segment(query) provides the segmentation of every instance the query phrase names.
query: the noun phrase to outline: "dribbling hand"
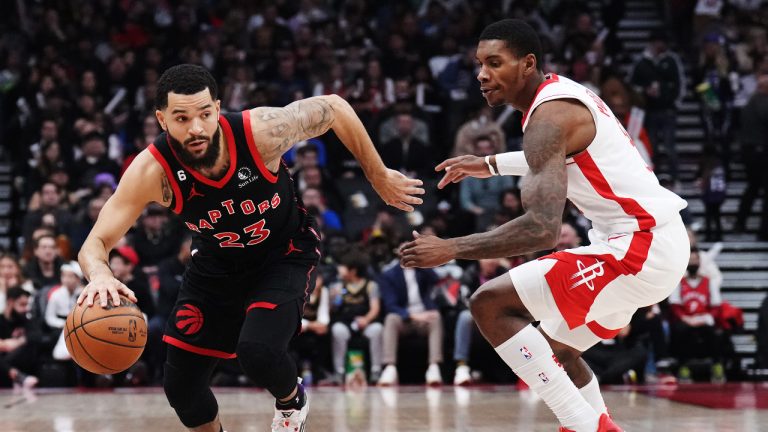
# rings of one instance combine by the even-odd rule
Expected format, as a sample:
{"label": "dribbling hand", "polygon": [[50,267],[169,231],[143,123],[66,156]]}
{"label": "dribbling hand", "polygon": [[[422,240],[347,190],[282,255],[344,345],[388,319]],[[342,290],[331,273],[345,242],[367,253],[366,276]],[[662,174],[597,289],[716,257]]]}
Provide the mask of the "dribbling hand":
{"label": "dribbling hand", "polygon": [[102,307],[106,307],[109,298],[112,298],[114,306],[120,306],[120,294],[125,296],[135,303],[137,302],[134,292],[128,288],[114,277],[101,277],[92,279],[90,283],[84,288],[77,300],[77,304],[80,305],[85,301],[88,307],[93,305],[94,297],[98,294],[100,301]]}
{"label": "dribbling hand", "polygon": [[379,179],[371,179],[372,186],[377,193],[386,204],[397,208],[404,211],[410,212],[415,209],[411,206],[422,204],[424,200],[414,195],[422,195],[426,192],[420,187],[423,183],[418,179],[411,179],[398,171],[390,169],[387,169],[384,177]]}
{"label": "dribbling hand", "polygon": [[467,177],[483,178],[487,178],[492,176],[486,163],[483,157],[471,155],[464,155],[445,160],[435,167],[435,171],[445,170],[445,174],[438,184],[438,188],[442,189],[450,183],[457,183]]}

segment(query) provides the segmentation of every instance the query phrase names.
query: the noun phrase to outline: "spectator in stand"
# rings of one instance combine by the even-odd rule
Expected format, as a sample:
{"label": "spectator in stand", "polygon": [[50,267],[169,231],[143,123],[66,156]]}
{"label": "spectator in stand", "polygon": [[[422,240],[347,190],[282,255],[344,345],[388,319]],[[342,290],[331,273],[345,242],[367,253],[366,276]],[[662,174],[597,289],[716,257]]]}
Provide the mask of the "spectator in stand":
{"label": "spectator in stand", "polygon": [[22,269],[16,257],[11,254],[0,255],[0,310],[4,310],[6,302],[6,296],[7,290],[15,286],[20,286],[30,293],[35,289],[31,281],[25,279],[22,272]]}
{"label": "spectator in stand", "polygon": [[134,150],[128,153],[124,160],[120,172],[121,176],[138,154],[149,146],[155,139],[160,132],[160,128],[153,111],[152,113],[143,117],[142,124],[142,133],[137,136],[133,141]]}
{"label": "spectator in stand", "polygon": [[700,358],[711,358],[713,362],[711,369],[711,378],[713,382],[721,382],[725,380],[722,349],[725,344],[722,338],[722,332],[716,328],[714,312],[721,304],[720,286],[708,278],[699,275],[699,255],[698,250],[692,249],[687,274],[669,298],[669,302],[672,314],[672,321],[671,344],[673,353],[679,362],[678,379],[683,382],[691,382],[691,372],[688,364],[691,359]]}
{"label": "spectator in stand", "polygon": [[104,173],[112,174],[113,178],[119,178],[120,168],[107,154],[107,147],[105,138],[100,132],[91,132],[83,137],[81,149],[82,153],[81,158],[74,163],[73,172],[76,176],[74,183],[78,186],[83,187],[88,187],[93,184],[93,180],[97,174]]}
{"label": "spectator in stand", "polygon": [[708,144],[717,148],[722,158],[727,177],[730,177],[730,167],[731,153],[730,140],[734,95],[735,97],[731,76],[734,72],[734,67],[726,49],[724,37],[715,32],[707,34],[704,39],[704,43],[694,77],[695,88],[701,101],[701,107]]}
{"label": "spectator in stand", "polygon": [[711,242],[722,241],[722,227],[720,209],[726,197],[726,185],[725,170],[716,150],[711,146],[705,146],[699,162],[699,167],[697,175],[697,181],[701,194],[701,198],[705,207],[705,225],[706,241]]}
{"label": "spectator in stand", "polygon": [[385,367],[378,382],[382,387],[398,384],[397,354],[399,335],[414,332],[428,337],[429,355],[425,380],[428,385],[442,384],[442,378],[439,364],[443,361],[442,320],[432,297],[438,279],[435,272],[430,269],[403,268],[397,264],[381,274],[379,281],[386,316],[384,325],[383,350],[383,363]]}
{"label": "spectator in stand", "polygon": [[476,115],[462,125],[456,134],[453,149],[451,153],[451,157],[472,154],[476,151],[475,144],[477,140],[482,137],[489,139],[492,144],[494,153],[501,153],[506,151],[506,140],[505,135],[500,125],[494,121],[492,110],[487,105],[479,108]]}
{"label": "spectator in stand", "polygon": [[683,68],[678,55],[669,49],[668,44],[669,39],[665,31],[654,31],[651,36],[649,45],[635,64],[631,74],[630,80],[636,91],[644,96],[646,112],[645,125],[654,148],[653,152],[657,167],[662,147],[667,159],[669,172],[676,185],[679,180],[678,162],[675,135],[677,116],[677,106],[685,92],[685,77]]}
{"label": "spectator in stand", "polygon": [[28,341],[26,331],[29,319],[30,303],[31,294],[20,287],[16,286],[8,289],[6,295],[6,304],[0,319],[0,385],[6,385],[11,384],[28,389],[34,387],[38,381],[36,377],[36,350],[34,344]]}
{"label": "spectator in stand", "polygon": [[582,245],[582,240],[578,232],[573,225],[568,222],[563,222],[560,232],[559,238],[555,250],[560,251],[564,250],[578,247]]}
{"label": "spectator in stand", "polygon": [[633,323],[644,317],[645,312],[644,308],[636,311],[629,325],[621,329],[617,336],[612,339],[603,340],[583,353],[583,357],[595,374],[600,384],[635,384],[639,382],[644,382],[644,369],[648,354],[648,350],[642,342],[645,335],[641,335]]}
{"label": "spectator in stand", "polygon": [[494,224],[500,225],[516,218],[523,214],[523,210],[521,201],[520,190],[517,188],[509,188],[502,192],[499,198],[499,210],[496,212]]}
{"label": "spectator in stand", "polygon": [[340,216],[333,210],[326,206],[325,199],[321,190],[314,187],[307,187],[301,194],[302,201],[306,208],[308,209],[312,207],[316,208],[318,212],[318,216],[322,219],[322,223],[325,230],[332,230],[339,231],[343,228]]}
{"label": "spectator in stand", "polygon": [[333,323],[331,327],[334,371],[334,382],[341,384],[344,380],[345,364],[347,353],[348,342],[353,335],[362,335],[367,339],[370,355],[370,382],[374,384],[378,382],[382,369],[382,325],[379,321],[381,302],[378,284],[369,277],[368,272],[369,258],[358,250],[352,250],[342,257],[337,268],[339,281],[330,287],[330,297],[332,298],[331,319]]}
{"label": "spectator in stand", "polygon": [[[742,160],[745,165],[747,185],[740,202],[734,229],[743,233],[746,229],[746,223],[747,217],[751,211],[754,200],[757,196],[761,196],[764,202],[768,202],[768,172],[764,169],[768,161],[768,72],[758,78],[757,89],[741,113],[741,123],[740,146],[742,153]],[[768,205],[763,205],[761,213],[758,237],[762,240],[768,240]]]}
{"label": "spectator in stand", "polygon": [[45,214],[50,214],[54,217],[56,225],[60,232],[64,233],[69,232],[72,218],[71,214],[66,207],[62,206],[62,191],[54,182],[45,182],[40,191],[40,199],[38,208],[27,212],[24,218],[23,235],[26,242],[30,242],[32,238],[32,232],[37,228],[43,225],[43,218]]}
{"label": "spectator in stand", "polygon": [[24,272],[38,290],[58,284],[60,280],[60,268],[63,263],[58,254],[57,242],[55,237],[52,233],[47,233],[33,240],[33,251],[34,255],[24,268]]}
{"label": "spectator in stand", "polygon": [[79,265],[76,261],[71,261],[61,265],[61,284],[56,286],[49,292],[44,316],[46,325],[52,329],[63,330],[68,314],[75,308],[77,297],[83,288],[82,281],[83,275]]}
{"label": "spectator in stand", "polygon": [[430,175],[434,175],[433,162],[430,157],[431,152],[427,143],[420,140],[413,135],[414,120],[412,115],[407,113],[396,115],[396,122],[397,136],[388,141],[382,145],[380,152],[382,159],[387,166],[400,171],[411,177]]}
{"label": "spectator in stand", "polygon": [[106,202],[106,198],[96,197],[89,200],[85,209],[80,212],[73,221],[70,235],[72,252],[76,255],[90,232],[101,210]]}

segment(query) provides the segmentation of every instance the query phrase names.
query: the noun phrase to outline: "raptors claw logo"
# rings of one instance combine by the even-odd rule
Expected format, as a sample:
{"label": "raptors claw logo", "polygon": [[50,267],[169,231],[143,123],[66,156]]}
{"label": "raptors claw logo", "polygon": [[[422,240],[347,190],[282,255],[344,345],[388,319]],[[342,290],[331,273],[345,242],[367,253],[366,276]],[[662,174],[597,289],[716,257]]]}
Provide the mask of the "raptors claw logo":
{"label": "raptors claw logo", "polygon": [[176,327],[183,335],[191,335],[197,333],[202,327],[204,320],[203,315],[199,308],[190,304],[183,304],[177,311],[175,315],[176,321]]}

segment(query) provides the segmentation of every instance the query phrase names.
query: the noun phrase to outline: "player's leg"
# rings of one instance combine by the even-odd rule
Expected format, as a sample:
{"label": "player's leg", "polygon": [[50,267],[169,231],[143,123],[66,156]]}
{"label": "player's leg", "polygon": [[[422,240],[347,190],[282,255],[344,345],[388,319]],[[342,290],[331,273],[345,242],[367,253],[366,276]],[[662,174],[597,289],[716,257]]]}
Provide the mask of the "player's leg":
{"label": "player's leg", "polygon": [[547,340],[558,360],[562,365],[571,380],[578,387],[581,394],[594,410],[599,414],[607,413],[607,409],[603,398],[600,392],[599,384],[595,375],[587,363],[583,360],[581,351],[566,344],[552,339],[540,326],[539,330]]}
{"label": "player's leg", "polygon": [[[509,275],[505,274],[483,284],[470,300],[470,310],[482,334],[494,347],[499,355],[528,386],[540,396],[555,414],[562,425],[576,432],[595,432],[598,426],[599,415],[584,398],[560,365],[555,361],[553,352],[546,338],[532,326],[533,316],[523,302]],[[557,308],[552,306],[548,316],[544,306],[538,309],[537,319],[556,316]],[[529,271],[535,271],[535,262],[530,265]]]}
{"label": "player's leg", "polygon": [[288,352],[288,344],[299,329],[303,304],[302,299],[296,299],[272,308],[254,307],[248,311],[241,331],[237,349],[238,360],[246,374],[257,386],[267,389],[276,399],[276,409],[283,411],[296,410],[301,411],[307,400],[303,386],[297,383],[297,368],[294,360]]}
{"label": "player's leg", "polygon": [[169,403],[173,407],[182,423],[191,431],[200,432],[218,432],[222,430],[218,415],[218,406],[215,398],[209,386],[210,377],[217,363],[218,359],[197,354],[169,345],[165,366],[163,385]]}

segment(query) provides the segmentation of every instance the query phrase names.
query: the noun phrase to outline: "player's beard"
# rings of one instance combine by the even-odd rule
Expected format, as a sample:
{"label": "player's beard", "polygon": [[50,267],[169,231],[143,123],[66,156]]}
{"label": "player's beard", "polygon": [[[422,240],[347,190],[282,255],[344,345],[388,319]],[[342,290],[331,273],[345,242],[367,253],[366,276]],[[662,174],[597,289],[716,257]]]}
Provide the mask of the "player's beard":
{"label": "player's beard", "polygon": [[[169,142],[180,161],[186,166],[196,170],[213,168],[220,154],[221,145],[220,144],[220,128],[217,129],[212,138],[202,135],[189,138],[183,144],[168,133]],[[208,139],[208,147],[202,156],[196,157],[190,152],[185,149],[185,145],[201,139]]]}

